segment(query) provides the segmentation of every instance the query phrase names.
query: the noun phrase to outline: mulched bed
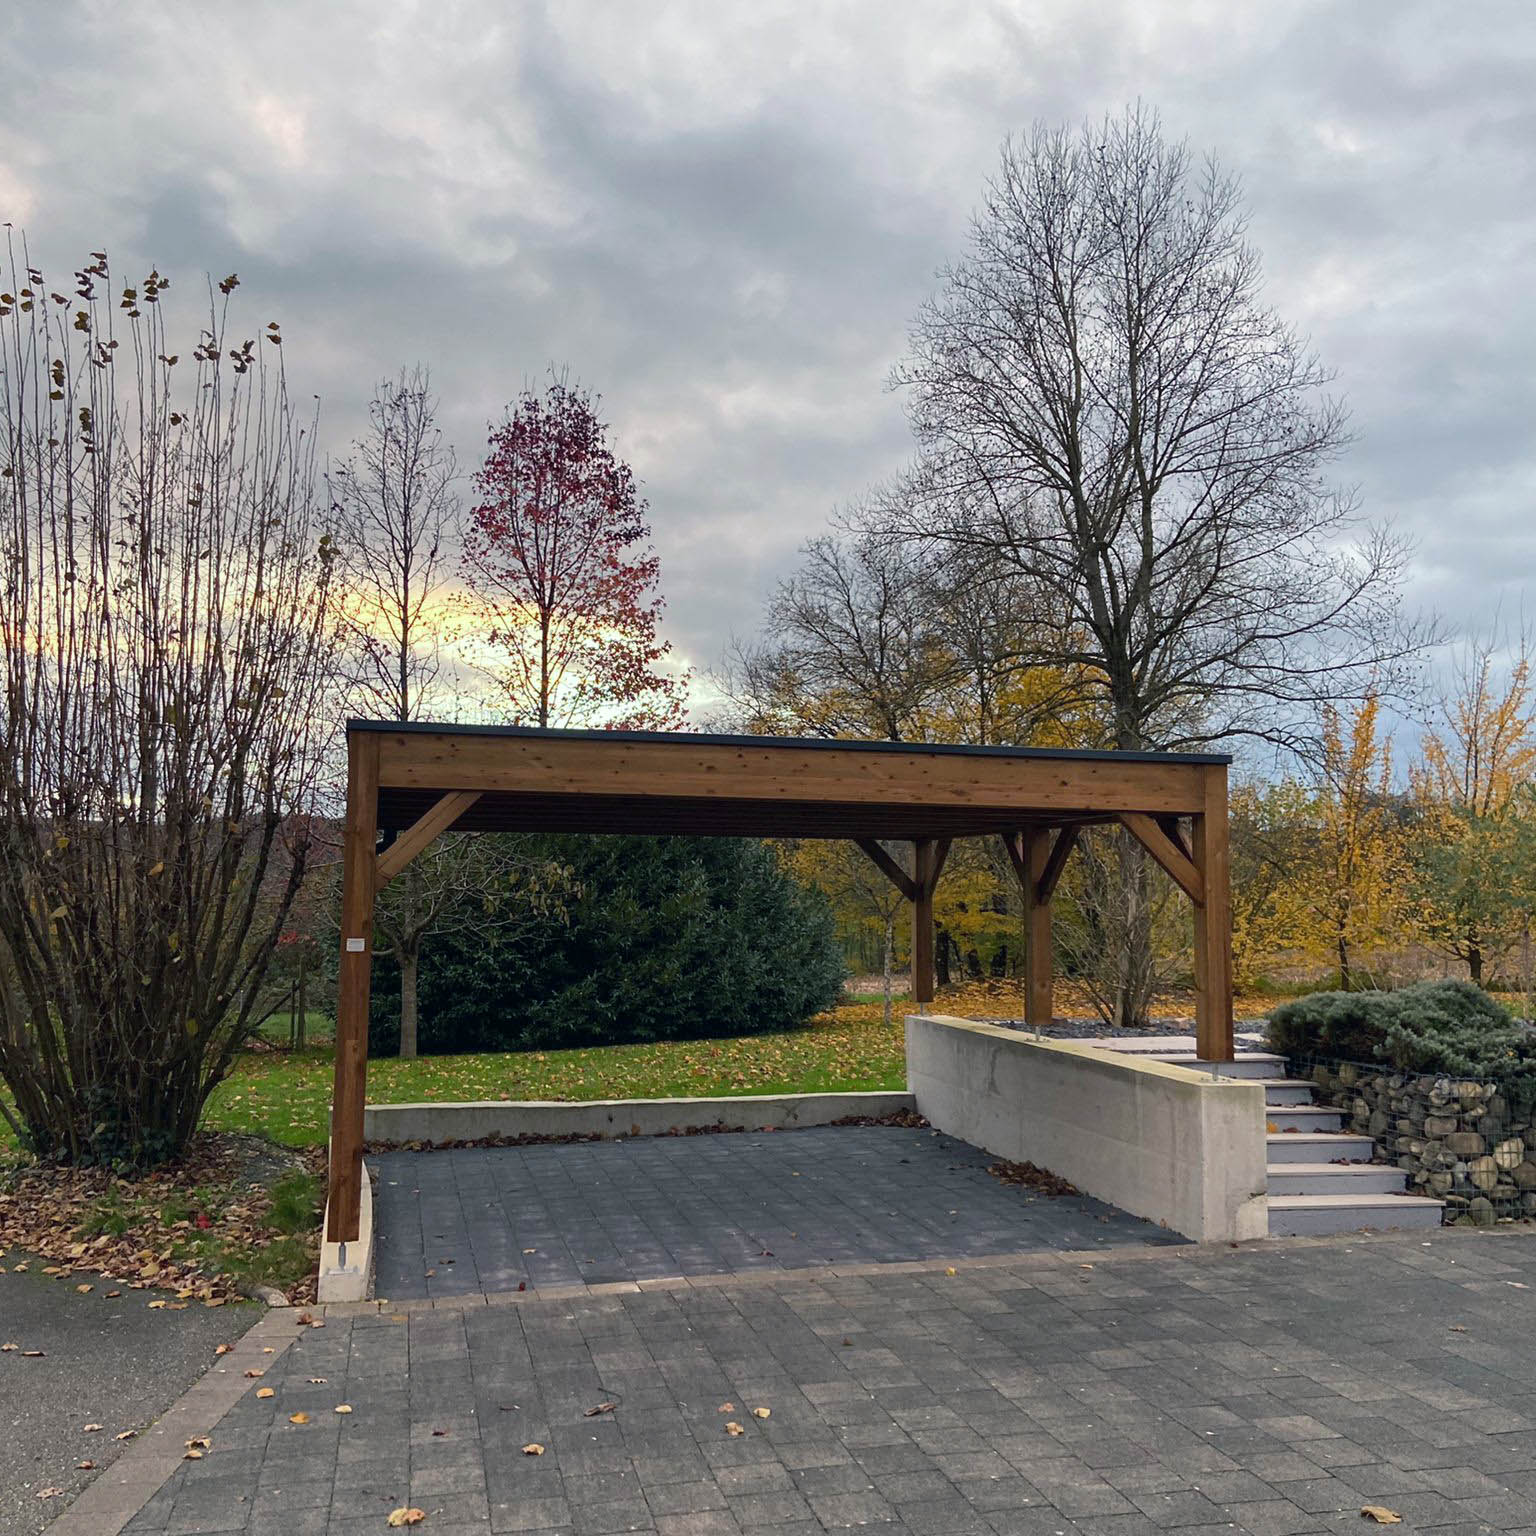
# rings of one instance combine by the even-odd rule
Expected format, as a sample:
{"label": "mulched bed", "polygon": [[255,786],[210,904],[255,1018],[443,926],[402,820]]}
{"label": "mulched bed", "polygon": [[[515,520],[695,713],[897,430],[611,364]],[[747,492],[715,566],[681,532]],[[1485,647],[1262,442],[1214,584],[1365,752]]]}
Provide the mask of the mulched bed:
{"label": "mulched bed", "polygon": [[[111,1287],[108,1291],[158,1289],[175,1291],[177,1299],[149,1304],[176,1309],[196,1303],[219,1307],[245,1296],[232,1276],[207,1269],[180,1250],[201,1238],[206,1249],[221,1245],[257,1251],[281,1236],[266,1219],[270,1211],[269,1185],[278,1177],[299,1168],[324,1176],[324,1152],[279,1148],[252,1136],[203,1132],[176,1165],[144,1173],[120,1174],[105,1168],[64,1167],[26,1163],[0,1169],[0,1267],[43,1273],[63,1280],[92,1275],[91,1287]],[[80,1229],[106,1207],[127,1213],[129,1225],[120,1235],[107,1230],[90,1236]],[[287,1294],[293,1302],[313,1300],[314,1271]],[[318,1259],[319,1230],[308,1238]]]}

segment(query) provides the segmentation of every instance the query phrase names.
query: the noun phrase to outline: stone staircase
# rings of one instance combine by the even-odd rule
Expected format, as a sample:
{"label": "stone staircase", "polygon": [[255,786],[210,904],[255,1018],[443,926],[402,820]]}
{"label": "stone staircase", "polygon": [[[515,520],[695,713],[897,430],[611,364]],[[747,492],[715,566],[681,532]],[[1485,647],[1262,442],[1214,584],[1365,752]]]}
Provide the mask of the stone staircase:
{"label": "stone staircase", "polygon": [[[1225,1064],[1199,1060],[1185,1042],[1147,1040],[1130,1047],[1140,1056],[1222,1076],[1260,1081],[1265,1088],[1269,1230],[1271,1236],[1325,1235],[1372,1229],[1432,1228],[1442,1224],[1442,1201],[1406,1194],[1406,1175],[1396,1166],[1370,1163],[1376,1145],[1371,1137],[1344,1132],[1345,1111],[1316,1105],[1311,1081],[1286,1078],[1286,1059],[1256,1048],[1257,1036],[1239,1036],[1237,1060]],[[1128,1040],[1113,1041],[1114,1048],[1127,1049]]]}

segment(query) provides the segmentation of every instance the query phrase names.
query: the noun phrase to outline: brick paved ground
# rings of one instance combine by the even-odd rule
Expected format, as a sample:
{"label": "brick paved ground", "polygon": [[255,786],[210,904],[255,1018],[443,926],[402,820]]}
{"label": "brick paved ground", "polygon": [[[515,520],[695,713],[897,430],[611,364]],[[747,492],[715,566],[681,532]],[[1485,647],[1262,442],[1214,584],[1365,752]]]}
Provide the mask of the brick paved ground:
{"label": "brick paved ground", "polygon": [[391,1153],[369,1159],[376,1176],[377,1294],[398,1300],[567,1284],[792,1269],[817,1265],[963,1257],[1180,1240],[1095,1199],[1038,1199],[985,1174],[990,1155],[934,1131],[873,1127],[830,1127],[769,1134],[733,1134],[526,1147]]}
{"label": "brick paved ground", "polygon": [[1363,1240],[1298,1240],[1231,1249],[1142,1249],[1091,1263],[1053,1254],[902,1272],[773,1274],[492,1306],[478,1300],[330,1310],[323,1329],[305,1331],[270,1372],[271,1400],[249,1393],[215,1430],[209,1455],[184,1465],[129,1528],[129,1532],[242,1532],[249,1536],[329,1536],[386,1530],[387,1511],[408,1501],[428,1512],[423,1536],[511,1533],[803,1536],[865,1524],[882,1536],[1137,1536],[1231,1528],[1259,1536],[1359,1530],[1365,1502],[1401,1512],[1404,1531],[1536,1530],[1536,1236],[1448,1232]]}

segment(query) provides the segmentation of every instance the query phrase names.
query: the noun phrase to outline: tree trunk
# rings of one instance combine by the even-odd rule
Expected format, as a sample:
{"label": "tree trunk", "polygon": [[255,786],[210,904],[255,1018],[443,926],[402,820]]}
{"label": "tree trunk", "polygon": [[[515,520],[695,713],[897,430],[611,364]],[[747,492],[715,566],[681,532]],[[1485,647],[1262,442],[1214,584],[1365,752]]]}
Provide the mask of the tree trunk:
{"label": "tree trunk", "polygon": [[1469,938],[1466,956],[1469,974],[1469,978],[1474,984],[1481,985],[1483,980],[1483,953],[1479,943],[1476,938]]}
{"label": "tree trunk", "polygon": [[1122,904],[1121,921],[1115,925],[1119,930],[1120,949],[1116,959],[1116,986],[1112,1009],[1112,1022],[1119,1027],[1134,1027],[1145,1022],[1150,1006],[1152,981],[1151,932],[1151,906],[1148,871],[1140,846],[1129,832],[1122,828],[1117,831],[1119,887],[1117,894]]}
{"label": "tree trunk", "polygon": [[882,971],[883,999],[883,1021],[888,1030],[892,1022],[893,1000],[893,968],[894,928],[895,918],[894,913],[888,910],[885,918]]}
{"label": "tree trunk", "polygon": [[418,1042],[417,982],[419,956],[414,947],[399,955],[401,979],[401,1015],[399,1056],[403,1059],[412,1059],[417,1056]]}
{"label": "tree trunk", "polygon": [[1337,937],[1337,952],[1339,964],[1341,990],[1348,992],[1351,988],[1351,977],[1348,945],[1344,934],[1341,929]]}
{"label": "tree trunk", "polygon": [[938,928],[935,935],[934,949],[935,953],[935,980],[937,985],[948,986],[951,980],[949,951],[950,947],[950,939],[946,929]]}

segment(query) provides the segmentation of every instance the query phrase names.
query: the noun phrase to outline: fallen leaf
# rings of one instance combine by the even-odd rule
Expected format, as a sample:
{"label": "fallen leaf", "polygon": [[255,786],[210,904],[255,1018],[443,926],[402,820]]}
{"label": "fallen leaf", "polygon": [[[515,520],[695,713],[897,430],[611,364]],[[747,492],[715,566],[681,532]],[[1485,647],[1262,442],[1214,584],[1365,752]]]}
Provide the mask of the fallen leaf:
{"label": "fallen leaf", "polygon": [[35,1497],[40,1500],[45,1500],[61,1496],[66,1492],[62,1488],[52,1487],[45,1487],[37,1492]]}
{"label": "fallen leaf", "polygon": [[733,1402],[728,1401],[721,1404],[718,1411],[722,1413],[731,1413],[735,1411],[735,1406]]}
{"label": "fallen leaf", "polygon": [[411,1507],[400,1507],[390,1512],[387,1518],[387,1525],[394,1528],[418,1525],[426,1519],[426,1513],[419,1508]]}
{"label": "fallen leaf", "polygon": [[83,1426],[83,1432],[88,1433],[96,1433],[103,1431],[103,1426],[95,1423],[89,1423]]}
{"label": "fallen leaf", "polygon": [[344,1403],[336,1406],[334,1410],[335,1414],[348,1415],[354,1411],[351,1405]]}
{"label": "fallen leaf", "polygon": [[83,1283],[75,1287],[78,1294],[89,1294],[94,1288],[93,1284]]}
{"label": "fallen leaf", "polygon": [[957,1269],[952,1266],[946,1268],[945,1272],[946,1276],[952,1277],[957,1275]]}
{"label": "fallen leaf", "polygon": [[745,1433],[742,1425],[735,1421],[728,1421],[725,1426],[726,1432],[729,1436],[734,1437],[740,1436]]}
{"label": "fallen leaf", "polygon": [[261,1378],[264,1374],[264,1369],[252,1368],[244,1371],[244,1376],[248,1379]]}
{"label": "fallen leaf", "polygon": [[185,1442],[187,1449],[191,1450],[195,1449],[200,1450],[211,1448],[211,1438],[207,1436],[197,1436],[189,1439]]}
{"label": "fallen leaf", "polygon": [[96,1464],[90,1459],[79,1461],[76,1465],[76,1470],[94,1470]]}
{"label": "fallen leaf", "polygon": [[276,1395],[274,1389],[270,1387],[262,1387],[256,1391],[256,1397],[263,1400],[272,1398]]}
{"label": "fallen leaf", "polygon": [[20,1346],[14,1342],[8,1342],[0,1346],[0,1352],[15,1352],[19,1350]]}
{"label": "fallen leaf", "polygon": [[307,1424],[310,1420],[310,1416],[305,1412],[300,1411],[289,1416],[289,1422],[299,1425]]}
{"label": "fallen leaf", "polygon": [[321,1385],[328,1384],[328,1379],[320,1377],[312,1377],[307,1379],[309,1385]]}
{"label": "fallen leaf", "polygon": [[216,1356],[222,1356],[232,1351],[233,1346],[229,1344],[221,1344],[216,1347],[215,1352]]}
{"label": "fallen leaf", "polygon": [[767,1420],[771,1415],[771,1409],[765,1406],[761,1406],[753,1409],[753,1414],[756,1418]]}
{"label": "fallen leaf", "polygon": [[114,1440],[119,1441],[125,1441],[130,1440],[136,1437],[139,1432],[135,1429],[130,1429],[119,1433],[114,1436]]}
{"label": "fallen leaf", "polygon": [[1401,1523],[1402,1519],[1400,1514],[1384,1506],[1367,1504],[1361,1507],[1360,1513],[1362,1517],[1369,1519],[1378,1524],[1392,1524]]}
{"label": "fallen leaf", "polygon": [[46,1352],[39,1349],[23,1350],[22,1353],[23,1358],[46,1358]]}
{"label": "fallen leaf", "polygon": [[611,1401],[604,1401],[584,1411],[584,1417],[592,1417],[612,1413],[617,1405]]}
{"label": "fallen leaf", "polygon": [[534,1442],[524,1445],[522,1449],[523,1454],[533,1456],[543,1456],[545,1448],[541,1443]]}

